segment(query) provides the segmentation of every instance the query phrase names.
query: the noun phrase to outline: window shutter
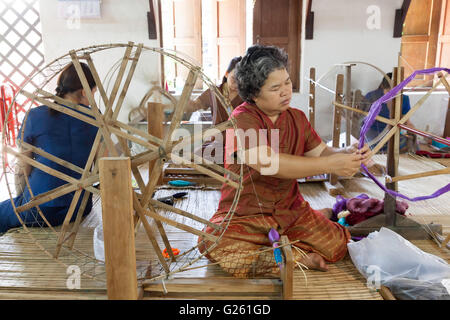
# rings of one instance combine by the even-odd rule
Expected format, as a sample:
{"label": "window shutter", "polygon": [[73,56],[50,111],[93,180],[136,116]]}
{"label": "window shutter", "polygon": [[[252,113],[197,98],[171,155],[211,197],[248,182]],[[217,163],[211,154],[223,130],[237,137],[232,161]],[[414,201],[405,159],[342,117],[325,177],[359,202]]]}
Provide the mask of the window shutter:
{"label": "window shutter", "polygon": [[215,30],[217,45],[217,78],[220,82],[225,73],[231,59],[235,57],[244,55],[246,46],[245,42],[246,36],[246,0],[223,0],[221,1],[213,0],[213,17],[215,17],[215,21],[213,21],[213,26],[217,28]]}
{"label": "window shutter", "polygon": [[274,45],[285,49],[289,56],[289,72],[293,85],[293,90],[298,91],[299,87],[300,61],[300,46],[301,24],[301,0],[279,0],[275,1],[269,0],[256,0],[254,8],[253,27],[253,42],[265,45]]}
{"label": "window shutter", "polygon": [[[409,76],[413,71],[418,70],[432,68],[436,66],[436,58],[439,23],[441,11],[442,0],[433,0],[429,1],[423,0],[413,0],[410,5],[403,28],[403,33],[401,43],[401,54],[400,65],[405,68],[405,76]],[[417,75],[414,81],[410,82],[409,86],[429,86],[433,84],[424,82],[424,80],[431,80],[434,75],[427,75],[425,76]]]}

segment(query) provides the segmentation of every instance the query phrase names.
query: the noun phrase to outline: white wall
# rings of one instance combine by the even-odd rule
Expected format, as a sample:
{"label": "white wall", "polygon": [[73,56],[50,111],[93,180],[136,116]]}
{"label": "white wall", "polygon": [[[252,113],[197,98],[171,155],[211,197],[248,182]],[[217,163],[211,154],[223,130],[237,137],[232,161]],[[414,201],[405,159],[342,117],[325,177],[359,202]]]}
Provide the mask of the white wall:
{"label": "white wall", "polygon": [[[392,71],[393,67],[397,65],[398,53],[400,49],[400,38],[393,38],[395,10],[401,7],[403,0],[314,0],[312,8],[315,14],[314,29],[314,40],[305,40],[302,34],[300,81],[302,92],[294,94],[292,105],[301,109],[308,115],[308,81],[304,78],[309,76],[309,67],[316,67],[316,79],[332,70],[330,74],[322,79],[321,83],[334,91],[335,79],[338,69],[332,69],[334,64],[350,61],[360,61],[375,65],[386,72]],[[79,29],[68,28],[67,21],[57,17],[57,0],[40,0],[40,10],[46,62],[67,53],[71,50],[98,44],[134,41],[150,47],[158,46],[158,40],[148,40],[146,12],[150,10],[148,1],[140,0],[102,0],[102,19],[82,19]],[[120,118],[124,121],[128,110],[138,105],[143,95],[148,89],[151,81],[158,80],[159,62],[156,58],[147,56],[139,65],[136,76],[125,101],[124,110]],[[440,135],[443,130],[443,116],[447,107],[447,97],[441,93],[431,96],[420,110],[412,118],[413,123],[420,129],[425,129],[428,124],[430,131]],[[316,88],[316,114],[317,132],[325,139],[330,139],[332,127],[332,102],[334,95],[320,88]],[[370,67],[359,65],[353,69],[352,87],[362,90],[363,94],[377,87],[382,75]],[[123,56],[123,48],[115,51],[112,50],[97,57],[93,56],[102,78],[113,64]],[[380,10],[380,28],[371,30],[366,25],[372,14],[367,12],[368,6],[377,5]],[[305,23],[306,1],[303,1],[303,24]],[[411,104],[419,99],[420,95],[411,95]]]}
{"label": "white wall", "polygon": [[[301,81],[301,93],[294,96],[293,104],[299,105],[302,110],[307,113],[309,84],[305,77],[309,77],[309,71],[312,66],[316,69],[316,80],[330,71],[329,75],[324,78],[319,82],[334,91],[336,74],[340,71],[344,72],[343,68],[332,68],[336,64],[351,61],[360,61],[375,65],[386,72],[391,71],[397,63],[397,56],[400,49],[400,38],[393,38],[393,32],[395,9],[401,8],[402,0],[360,0],[356,1],[340,0],[329,1],[325,0],[316,0],[311,3],[314,14],[314,32],[312,40],[302,40],[302,61],[300,77]],[[331,102],[334,97],[332,93],[318,87],[316,87],[316,123],[320,124],[316,129],[321,136],[326,139],[331,138],[332,110]],[[383,75],[363,65],[357,67],[352,74],[352,87],[361,89],[363,93],[377,87]],[[366,12],[367,8],[372,5],[377,5],[380,10],[380,20],[379,29],[370,30],[367,25],[367,20],[372,16]],[[303,13],[303,24],[306,20],[306,2]]]}
{"label": "white wall", "polygon": [[[298,107],[308,114],[308,104],[309,84],[308,79],[310,67],[316,68],[316,79],[322,78],[320,83],[334,92],[336,75],[340,72],[344,73],[344,68],[333,68],[335,64],[352,61],[361,61],[375,66],[386,72],[390,72],[397,65],[401,39],[393,37],[395,10],[400,8],[403,0],[360,0],[356,1],[342,0],[314,0],[312,7],[314,14],[314,35],[312,40],[305,40],[302,35],[302,50],[300,75],[301,81],[301,93],[294,94],[293,106]],[[425,129],[429,124],[429,131],[442,136],[448,100],[446,93],[438,93],[430,96],[420,110],[414,114],[411,119],[418,129]],[[332,125],[332,107],[331,103],[334,95],[322,88],[316,86],[316,129],[323,139],[331,139]],[[367,65],[359,64],[352,71],[352,88],[361,90],[364,95],[378,86],[382,76],[379,72]],[[368,21],[372,22],[373,12],[369,6],[377,6],[379,10],[379,28],[368,28]],[[419,100],[423,93],[419,94],[409,94],[412,105]],[[306,18],[306,1],[304,1],[303,16],[303,31]],[[344,122],[341,130],[345,130]]]}
{"label": "white wall", "polygon": [[[147,11],[149,11],[149,2],[141,0],[101,0],[102,19],[81,19],[78,27],[75,21],[58,18],[56,0],[40,0],[40,11],[45,58],[47,63],[54,59],[66,54],[71,50],[95,45],[115,43],[125,43],[132,41],[136,44],[142,43],[148,47],[159,47],[159,40],[149,40],[147,22]],[[125,120],[130,109],[137,106],[144,94],[151,86],[150,82],[159,80],[159,58],[154,54],[147,52],[142,55],[128,93],[120,116],[121,120]],[[118,48],[99,53],[93,54],[92,57],[102,80],[114,64],[123,57],[125,48]]]}

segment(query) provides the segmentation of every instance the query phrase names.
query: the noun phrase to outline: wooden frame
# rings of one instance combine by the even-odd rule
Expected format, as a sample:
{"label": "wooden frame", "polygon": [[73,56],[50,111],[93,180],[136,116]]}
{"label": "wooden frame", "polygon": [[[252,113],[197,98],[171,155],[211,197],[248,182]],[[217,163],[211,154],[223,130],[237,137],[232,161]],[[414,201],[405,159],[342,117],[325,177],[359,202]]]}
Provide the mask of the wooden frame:
{"label": "wooden frame", "polygon": [[[434,85],[410,110],[407,114],[401,116],[401,94],[395,97],[393,110],[391,115],[391,119],[384,118],[379,116],[375,119],[385,122],[392,127],[371,152],[373,154],[377,153],[388,141],[387,170],[388,176],[385,182],[388,189],[393,190],[397,190],[397,182],[412,179],[450,173],[449,168],[425,172],[403,176],[398,176],[399,144],[400,129],[404,129],[427,136],[433,139],[444,140],[430,133],[425,132],[407,127],[404,124],[412,115],[416,111],[420,108],[432,92],[442,83],[450,96],[450,87],[446,78],[449,74],[439,73],[439,80]],[[384,214],[373,217],[349,228],[352,234],[357,236],[366,235],[371,232],[377,230],[382,226],[388,227],[394,230],[398,233],[409,239],[426,239],[430,237],[429,231],[437,234],[442,232],[442,225],[430,224],[427,226],[428,232],[424,231],[424,227],[417,223],[396,213],[396,199],[386,193],[384,205]],[[393,74],[394,86],[399,84],[403,80],[404,72],[402,67],[395,67]],[[362,111],[344,105],[337,99],[333,103],[336,108],[349,110],[356,112]],[[445,143],[450,145],[448,139]]]}
{"label": "wooden frame", "polygon": [[[79,229],[82,215],[90,193],[100,193],[92,185],[99,182],[99,161],[97,156],[107,153],[112,156],[119,156],[111,136],[116,136],[122,145],[124,153],[130,158],[130,169],[143,193],[132,192],[133,207],[135,211],[134,220],[135,227],[141,222],[166,276],[182,270],[169,267],[169,262],[164,258],[157,238],[149,222],[154,222],[172,261],[179,260],[173,255],[171,246],[163,227],[164,223],[217,243],[218,239],[225,229],[222,225],[215,225],[206,220],[174,207],[164,209],[171,211],[178,215],[190,218],[205,225],[213,226],[214,232],[210,234],[158,214],[155,208],[162,206],[151,198],[156,185],[155,178],[159,177],[155,172],[146,186],[137,167],[145,162],[153,160],[159,165],[172,157],[171,151],[176,147],[189,145],[202,138],[206,139],[220,131],[235,127],[234,121],[227,121],[193,136],[174,141],[169,140],[170,134],[179,126],[185,105],[190,99],[194,84],[201,78],[212,89],[221,103],[226,106],[226,100],[208,78],[204,76],[199,68],[177,56],[160,48],[150,48],[130,42],[126,44],[115,44],[89,47],[76,51],[72,50],[66,55],[53,61],[49,65],[55,64],[61,71],[65,65],[61,62],[72,62],[86,92],[91,109],[71,103],[40,88],[32,93],[22,90],[17,94],[25,95],[29,100],[36,101],[58,111],[99,128],[85,167],[81,168],[69,162],[54,156],[47,152],[25,143],[23,145],[24,150],[36,153],[66,168],[81,174],[81,179],[75,179],[64,173],[57,171],[11,149],[4,150],[19,157],[30,165],[62,179],[68,183],[45,193],[34,196],[31,189],[32,200],[20,207],[14,208],[20,222],[19,212],[35,207],[56,237],[56,249],[51,255],[58,260],[63,246],[70,250],[79,250],[74,247],[75,239]],[[117,119],[141,54],[146,49],[173,59],[190,70],[181,98],[177,101],[168,134],[165,139],[135,128],[121,122]],[[106,92],[91,56],[92,53],[112,48],[124,48],[124,54],[110,93]],[[74,191],[74,196],[60,231],[56,231],[44,218],[38,206],[41,204]],[[237,189],[234,203],[229,211],[228,216],[232,215],[240,194],[242,175],[237,175],[213,163],[196,164],[194,159],[190,161],[184,159],[188,165],[221,182],[228,183]],[[100,95],[101,101],[106,108],[102,115],[92,94],[80,63],[84,59],[89,66]],[[149,150],[133,158],[127,144],[128,140],[142,145]],[[79,200],[81,204],[74,225],[69,224]],[[210,249],[195,259],[200,260]],[[49,83],[53,76],[49,76],[45,83]],[[57,74],[54,68],[53,78]],[[23,130],[26,124],[25,120]]]}

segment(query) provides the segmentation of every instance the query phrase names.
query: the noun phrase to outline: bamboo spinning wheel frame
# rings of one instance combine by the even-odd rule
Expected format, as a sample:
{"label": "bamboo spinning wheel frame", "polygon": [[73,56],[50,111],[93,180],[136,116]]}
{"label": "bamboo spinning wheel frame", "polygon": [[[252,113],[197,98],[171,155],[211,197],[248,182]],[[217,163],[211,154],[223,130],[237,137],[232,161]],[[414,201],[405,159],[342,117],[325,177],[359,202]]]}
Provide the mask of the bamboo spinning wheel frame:
{"label": "bamboo spinning wheel frame", "polygon": [[[392,81],[379,67],[369,63],[361,61],[347,61],[333,66],[316,80],[311,79],[315,77],[315,73],[310,75],[310,79],[307,79],[316,87],[321,88],[333,94],[334,95],[334,99],[331,104],[333,113],[333,108],[337,101],[341,109],[347,109],[341,113],[345,114],[346,122],[346,134],[347,132],[346,142],[349,142],[349,137],[348,132],[353,134],[354,128],[359,128],[358,124],[352,123],[353,121],[361,119],[368,114],[368,110],[364,111],[358,109],[356,105],[361,104],[362,106],[362,101],[356,101],[355,99],[358,91],[357,88],[353,88],[351,82],[354,67],[360,68],[357,71],[367,73],[368,69],[374,71],[382,78],[385,78],[390,86],[391,90],[393,88]],[[338,82],[337,74],[344,73],[344,78],[343,87],[341,88],[342,94],[338,93],[338,88],[334,91],[329,88],[324,84],[329,83]],[[367,142],[368,146],[374,146],[385,136],[388,131],[387,126],[384,130]],[[355,137],[359,140],[359,135]],[[334,78],[330,77],[335,74]]]}
{"label": "bamboo spinning wheel frame", "polygon": [[[65,181],[64,185],[34,197],[27,177],[26,183],[32,197],[29,202],[19,207],[13,206],[16,214],[23,226],[23,231],[29,234],[38,247],[58,262],[66,266],[75,264],[81,267],[81,274],[94,279],[104,281],[103,263],[78,248],[75,241],[79,230],[82,214],[78,214],[74,223],[69,224],[83,190],[85,190],[78,213],[83,212],[88,200],[89,193],[99,194],[99,190],[92,186],[99,182],[99,166],[97,154],[104,154],[106,149],[110,156],[118,156],[113,140],[114,136],[120,143],[126,156],[130,157],[132,173],[139,187],[133,191],[133,205],[136,213],[135,224],[142,224],[158,261],[161,273],[157,278],[164,278],[175,273],[180,272],[200,259],[217,245],[226,229],[239,198],[242,184],[242,163],[240,174],[236,174],[214,163],[195,154],[189,159],[171,152],[176,148],[181,148],[203,139],[207,139],[230,128],[236,129],[235,123],[231,120],[175,141],[171,140],[172,135],[179,126],[186,104],[190,101],[194,85],[198,81],[203,81],[226,108],[229,104],[212,81],[204,75],[199,67],[177,52],[159,48],[147,47],[130,42],[126,44],[110,44],[94,46],[71,51],[67,54],[54,60],[35,74],[31,79],[43,78],[42,86],[31,93],[22,88],[16,95],[23,95],[31,100],[28,109],[33,103],[44,105],[99,128],[85,167],[80,168],[43,150],[21,141],[19,144],[25,152],[31,151],[82,175],[79,180],[38,162],[5,144],[5,136],[3,132],[3,150],[9,154],[20,159],[33,167]],[[177,102],[173,107],[173,115],[168,130],[162,140],[158,138],[118,120],[120,112],[137,68],[146,63],[148,55],[155,55],[161,58],[173,60],[177,65],[186,68],[187,78],[180,98],[171,100]],[[164,163],[170,160],[176,161],[229,185],[236,189],[235,198],[227,217],[222,224],[216,225],[197,215],[152,199],[158,179],[162,171]],[[43,90],[70,61],[74,64],[87,95],[91,109],[75,104]],[[111,92],[101,81],[94,62],[94,57],[105,51],[120,50],[122,56]],[[75,192],[63,224],[58,232],[44,217],[39,206],[44,203],[72,192]],[[202,236],[203,240],[177,256],[173,255],[170,242],[164,228],[163,223],[181,230],[195,236]],[[46,228],[41,229],[42,233],[37,234],[23,224],[19,213],[33,208],[44,219]],[[214,228],[214,232],[210,234],[158,214],[156,208],[161,209],[192,220],[196,223]],[[86,78],[80,66],[80,61],[86,62],[89,66],[96,83],[100,97],[97,103],[89,88]],[[146,185],[139,170],[139,166],[155,161]],[[201,253],[196,249],[206,239],[214,244]],[[136,153],[130,150],[129,143],[139,144],[144,150]],[[164,257],[157,236],[161,239],[169,255],[168,259]],[[7,181],[8,190],[12,200],[15,195],[13,189]],[[28,111],[23,121],[22,134],[26,125],[28,116]],[[71,107],[65,109],[61,104]],[[145,91],[142,96],[146,97]]]}

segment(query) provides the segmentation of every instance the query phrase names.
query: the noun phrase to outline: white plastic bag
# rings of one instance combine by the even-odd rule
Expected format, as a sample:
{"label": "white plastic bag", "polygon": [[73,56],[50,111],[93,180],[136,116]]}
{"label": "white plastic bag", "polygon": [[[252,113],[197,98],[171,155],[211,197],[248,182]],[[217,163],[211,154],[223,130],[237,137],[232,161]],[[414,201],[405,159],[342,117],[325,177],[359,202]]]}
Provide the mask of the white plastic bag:
{"label": "white plastic bag", "polygon": [[358,242],[353,242],[348,244],[348,248],[351,259],[358,270],[368,281],[375,282],[382,285],[396,287],[398,283],[406,283],[406,279],[419,281],[408,281],[413,286],[419,284],[430,286],[432,283],[441,286],[442,280],[450,278],[450,265],[444,260],[439,257],[425,252],[421,250],[392,230],[382,227],[379,232],[373,232],[366,238]]}
{"label": "white plastic bag", "polygon": [[93,240],[94,252],[95,258],[103,262],[105,261],[104,246],[103,230],[103,226],[101,222],[94,230]]}

